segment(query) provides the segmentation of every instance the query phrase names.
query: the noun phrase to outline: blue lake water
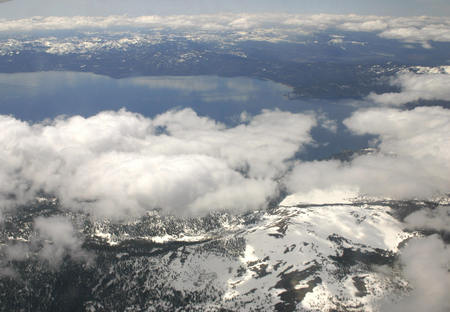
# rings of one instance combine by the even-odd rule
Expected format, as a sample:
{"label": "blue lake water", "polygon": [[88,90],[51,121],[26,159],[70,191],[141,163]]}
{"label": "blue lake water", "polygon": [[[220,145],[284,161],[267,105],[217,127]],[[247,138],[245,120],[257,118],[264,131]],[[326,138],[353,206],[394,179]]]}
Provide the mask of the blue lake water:
{"label": "blue lake water", "polygon": [[327,157],[344,149],[357,149],[366,147],[369,137],[365,137],[351,135],[340,122],[351,114],[355,107],[328,100],[290,100],[291,88],[275,82],[242,77],[228,78],[214,76],[148,77],[138,77],[118,79],[88,73],[66,72],[37,72],[33,73],[0,74],[0,114],[12,115],[26,121],[37,122],[60,115],[81,115],[87,117],[105,110],[117,110],[122,108],[151,117],[174,108],[192,107],[199,115],[207,116],[232,126],[243,111],[256,115],[263,109],[277,109],[295,112],[313,111],[325,114],[329,118],[338,121],[338,131],[334,133],[322,128],[315,128],[312,133],[319,146],[311,147],[299,157],[303,159],[314,159]]}

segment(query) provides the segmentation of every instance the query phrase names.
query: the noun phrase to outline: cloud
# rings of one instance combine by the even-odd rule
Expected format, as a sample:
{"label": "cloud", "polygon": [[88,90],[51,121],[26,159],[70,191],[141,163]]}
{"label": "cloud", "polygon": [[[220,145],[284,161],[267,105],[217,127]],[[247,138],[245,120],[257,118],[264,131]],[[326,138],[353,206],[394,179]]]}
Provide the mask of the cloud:
{"label": "cloud", "polygon": [[275,181],[288,170],[290,158],[304,145],[313,142],[309,132],[316,123],[315,117],[311,115],[265,110],[259,115],[251,116],[243,123],[231,128],[206,117],[199,117],[191,108],[177,111],[170,111],[151,119],[122,110],[118,112],[103,112],[89,118],[76,117],[58,119],[44,123],[31,125],[9,116],[0,116],[0,142],[4,148],[0,152],[3,161],[0,165],[0,201],[3,208],[10,208],[33,199],[36,193],[41,190],[59,197],[63,206],[70,209],[87,211],[94,215],[115,218],[140,215],[151,209],[160,208],[166,213],[187,214],[197,214],[219,209],[246,210],[263,208],[269,198],[276,195],[278,187]]}
{"label": "cloud", "polygon": [[401,91],[388,93],[379,94],[371,93],[366,99],[374,102],[377,104],[391,106],[399,106],[408,103],[420,100],[441,100],[450,101],[450,90],[448,86],[450,85],[450,75],[447,71],[448,67],[447,65],[442,71],[436,72],[429,70],[429,72],[419,74],[409,71],[404,71],[398,74],[391,82],[392,85],[400,87]]}
{"label": "cloud", "polygon": [[425,43],[428,41],[445,42],[450,42],[450,30],[446,24],[446,27],[441,27],[444,25],[435,25],[422,25],[418,27],[405,27],[393,28],[386,30],[379,34],[380,37],[390,39],[395,39],[407,42],[414,43],[421,43],[426,48],[431,47]]}
{"label": "cloud", "polygon": [[42,260],[48,262],[51,267],[56,268],[61,264],[65,256],[69,256],[72,260],[77,261],[90,263],[93,259],[93,255],[82,249],[82,240],[78,237],[72,224],[67,218],[60,216],[47,217],[49,218],[40,217],[36,218],[34,224],[34,228],[39,234],[42,246],[38,253],[38,257]]}
{"label": "cloud", "polygon": [[27,244],[20,242],[10,245],[8,245],[5,251],[5,258],[10,261],[12,260],[15,261],[21,261],[26,259],[29,257],[31,252],[29,247]]}
{"label": "cloud", "polygon": [[13,279],[18,277],[17,273],[12,267],[8,266],[0,266],[0,277],[6,277],[11,278]]}
{"label": "cloud", "polygon": [[380,139],[379,147],[383,153],[393,153],[398,157],[407,156],[417,160],[430,160],[430,164],[433,164],[433,160],[444,163],[448,161],[450,157],[450,153],[449,137],[446,135],[450,129],[450,111],[441,107],[418,107],[412,110],[384,109],[372,109],[359,111],[355,112],[352,116],[344,121],[345,125],[356,134],[372,134],[379,135]]}
{"label": "cloud", "polygon": [[439,107],[418,107],[411,110],[387,109],[373,109],[357,111],[349,118],[343,122],[350,130],[356,134],[372,134],[379,135],[381,141],[379,146],[382,152],[387,153],[393,153],[398,156],[409,156],[415,159],[432,160],[447,162],[450,158],[450,139],[448,135],[450,128],[450,110]]}
{"label": "cloud", "polygon": [[448,290],[450,286],[450,275],[449,271],[450,255],[450,249],[439,239],[437,235],[433,235],[425,238],[415,239],[408,242],[407,246],[402,249],[400,255],[400,262],[403,267],[402,272],[412,288],[411,292],[405,297],[394,303],[388,303],[381,307],[383,311],[424,311],[441,312],[450,310],[450,302],[448,299]]}
{"label": "cloud", "polygon": [[420,230],[425,230],[450,231],[450,207],[442,205],[437,207],[434,209],[424,209],[413,213],[406,217],[404,221],[409,229]]}
{"label": "cloud", "polygon": [[7,277],[15,279],[19,277],[19,275],[16,270],[14,266],[11,262],[14,261],[23,261],[29,258],[32,254],[31,250],[29,245],[23,242],[18,242],[11,244],[6,244],[0,247],[0,277]]}
{"label": "cloud", "polygon": [[[396,18],[385,16],[373,16],[320,14],[306,15],[276,13],[272,14],[233,14],[148,16],[132,17],[115,15],[103,17],[78,16],[72,17],[38,17],[10,20],[0,20],[0,31],[7,32],[23,32],[47,30],[110,30],[124,28],[149,30],[158,32],[163,29],[182,32],[189,31],[191,35],[196,32],[204,38],[204,31],[208,31],[209,39],[214,38],[221,41],[225,38],[236,40],[295,40],[300,35],[305,35],[333,29],[362,32],[374,32],[383,38],[394,39],[412,43],[419,43],[427,47],[429,46],[429,41],[450,42],[450,23],[447,18],[431,17],[408,17]],[[229,33],[224,38],[224,32]]]}
{"label": "cloud", "polygon": [[340,25],[339,28],[344,30],[351,31],[355,31],[362,32],[360,31],[368,32],[381,31],[387,29],[389,26],[387,22],[382,19],[376,19],[374,20],[365,21],[353,22],[346,22]]}
{"label": "cloud", "polygon": [[7,277],[14,278],[14,279],[19,277],[19,275],[16,271],[14,265],[10,262],[18,262],[26,260],[33,256],[33,253],[28,244],[23,242],[16,242],[12,244],[6,244],[0,247],[0,277],[4,276]]}
{"label": "cloud", "polygon": [[285,181],[290,193],[306,193],[316,190],[335,190],[345,188],[358,191],[360,195],[365,195],[403,199],[428,198],[438,195],[444,195],[450,191],[450,136],[450,111],[440,107],[420,107],[407,111],[386,108],[380,109],[359,110],[343,122],[354,134],[371,134],[379,136],[378,152],[366,155],[357,156],[349,163],[345,163],[335,160],[298,163]]}

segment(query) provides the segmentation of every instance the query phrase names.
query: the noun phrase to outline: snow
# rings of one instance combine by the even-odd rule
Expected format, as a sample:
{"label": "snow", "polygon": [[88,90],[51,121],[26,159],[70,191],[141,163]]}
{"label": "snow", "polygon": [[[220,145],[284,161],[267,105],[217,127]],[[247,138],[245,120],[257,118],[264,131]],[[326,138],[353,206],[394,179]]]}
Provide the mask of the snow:
{"label": "snow", "polygon": [[167,234],[162,236],[144,237],[139,237],[139,239],[151,240],[153,242],[162,244],[164,243],[176,241],[179,242],[196,242],[200,241],[205,240],[208,238],[206,235],[191,236],[185,236],[183,235],[179,236],[169,235]]}
{"label": "snow", "polygon": [[113,237],[110,233],[106,232],[103,232],[98,229],[96,229],[95,234],[95,236],[104,240],[106,241],[104,242],[111,246],[117,245],[118,243],[117,241],[113,239]]}
{"label": "snow", "polygon": [[287,196],[280,204],[280,206],[291,206],[307,204],[315,205],[330,204],[336,203],[345,204],[350,204],[358,197],[358,193],[357,189],[345,188],[336,189],[326,190],[316,189],[309,192],[303,193],[297,193]]}
{"label": "snow", "polygon": [[[339,245],[328,239],[331,235],[337,235],[346,239],[348,243],[344,247],[370,251],[381,249],[395,252],[402,241],[412,235],[402,231],[402,224],[391,216],[391,208],[387,206],[364,204],[342,204],[304,207],[281,207],[272,215],[267,214],[260,223],[249,229],[245,236],[247,243],[244,253],[239,259],[241,265],[247,268],[245,275],[228,279],[228,286],[224,300],[237,300],[250,301],[255,297],[266,297],[269,292],[274,305],[280,300],[278,295],[285,290],[272,288],[279,281],[281,272],[287,273],[304,270],[316,266],[320,268],[317,273],[294,286],[295,290],[308,287],[307,282],[313,280],[315,275],[321,277],[322,283],[306,296],[300,306],[310,310],[325,310],[336,307],[327,299],[341,297],[350,306],[364,305],[366,311],[371,311],[381,293],[386,293],[384,279],[376,273],[366,273],[366,278],[371,278],[373,296],[370,289],[368,296],[355,297],[356,289],[352,281],[353,274],[349,274],[344,281],[340,281],[331,274],[336,268],[330,257],[340,255]],[[350,192],[326,194],[326,199],[322,202],[331,201],[342,202]],[[263,264],[268,274],[261,277],[256,272]],[[253,302],[250,307],[257,308],[257,304]],[[256,292],[248,295],[252,290]]]}

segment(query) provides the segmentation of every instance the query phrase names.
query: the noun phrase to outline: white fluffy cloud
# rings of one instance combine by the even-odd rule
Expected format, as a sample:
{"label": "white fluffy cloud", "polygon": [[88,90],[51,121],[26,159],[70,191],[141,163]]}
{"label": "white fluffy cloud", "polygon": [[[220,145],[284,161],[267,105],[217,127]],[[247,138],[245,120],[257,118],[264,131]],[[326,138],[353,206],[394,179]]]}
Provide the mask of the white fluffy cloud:
{"label": "white fluffy cloud", "polygon": [[406,42],[419,43],[428,46],[428,41],[450,42],[450,23],[448,19],[436,17],[409,17],[395,18],[384,16],[373,16],[321,14],[307,15],[283,14],[216,14],[210,15],[143,16],[139,17],[117,16],[95,17],[80,16],[72,17],[37,17],[13,20],[0,20],[0,31],[6,32],[19,31],[52,30],[63,30],[74,29],[78,30],[99,29],[138,28],[157,31],[163,29],[198,31],[219,32],[228,31],[237,34],[241,32],[257,33],[257,38],[284,40],[291,35],[308,34],[314,33],[328,29],[339,29],[349,31],[375,32],[384,38],[401,40]]}
{"label": "white fluffy cloud", "polygon": [[449,72],[450,67],[446,66],[438,71],[432,71],[432,68],[422,73],[415,73],[411,71],[404,71],[398,74],[391,82],[391,84],[400,87],[401,91],[388,93],[378,94],[372,93],[366,98],[369,100],[381,105],[397,106],[420,100],[450,100],[450,76]]}
{"label": "white fluffy cloud", "polygon": [[425,198],[450,192],[450,124],[450,111],[440,107],[419,107],[409,111],[403,111],[395,109],[374,109],[358,111],[343,122],[355,134],[373,134],[379,136],[379,152],[374,154],[358,156],[349,163],[342,163],[336,160],[299,163],[294,169],[286,181],[288,187],[291,192],[307,193],[319,189],[333,190],[345,188],[356,190],[363,195],[395,198],[400,199]]}
{"label": "white fluffy cloud", "polygon": [[450,133],[450,110],[435,106],[437,107],[420,107],[410,110],[386,109],[372,109],[359,111],[355,112],[352,116],[344,121],[344,124],[352,131],[357,134],[375,134],[380,136],[380,144],[381,152],[388,153],[393,153],[399,156],[408,156],[412,158],[425,161],[430,160],[430,163],[440,161],[444,164],[450,160],[450,138],[447,133]]}
{"label": "white fluffy cloud", "polygon": [[277,192],[276,180],[288,169],[287,160],[293,156],[302,145],[312,142],[309,131],[316,123],[315,116],[277,111],[266,111],[233,128],[229,128],[208,118],[198,116],[191,108],[178,111],[171,111],[151,119],[124,111],[106,112],[87,118],[77,116],[66,119],[58,119],[42,124],[31,125],[8,116],[0,116],[0,141],[3,148],[0,152],[3,161],[0,165],[0,195],[2,208],[7,208],[31,200],[39,189],[58,196],[66,208],[87,210],[95,215],[117,218],[141,214],[150,209],[159,208],[166,212],[182,214],[202,213],[217,209],[231,209],[244,210],[264,207],[267,200]]}

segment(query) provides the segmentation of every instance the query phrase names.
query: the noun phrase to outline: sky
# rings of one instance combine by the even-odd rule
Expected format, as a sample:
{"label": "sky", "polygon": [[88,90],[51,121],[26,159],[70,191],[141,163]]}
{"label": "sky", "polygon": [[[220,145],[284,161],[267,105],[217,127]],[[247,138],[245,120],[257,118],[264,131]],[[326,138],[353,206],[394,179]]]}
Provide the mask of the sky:
{"label": "sky", "polygon": [[366,15],[411,16],[418,15],[441,16],[450,16],[450,1],[444,0],[380,0],[376,1],[346,0],[322,0],[318,1],[304,0],[230,0],[226,1],[212,0],[172,0],[168,1],[156,0],[99,0],[95,1],[81,0],[77,1],[67,0],[0,0],[0,18],[10,19],[34,16],[71,16],[75,15],[96,16],[119,14],[126,14],[131,16],[142,15],[207,14],[229,12],[237,13],[276,12],[284,12],[302,14],[320,13],[343,14],[352,13]]}

